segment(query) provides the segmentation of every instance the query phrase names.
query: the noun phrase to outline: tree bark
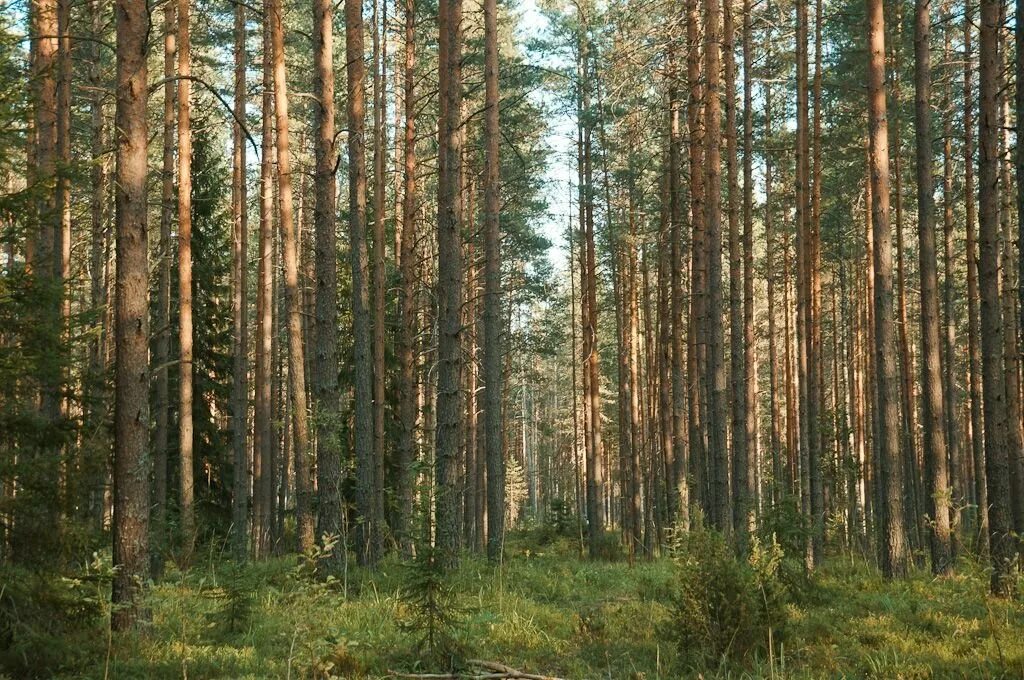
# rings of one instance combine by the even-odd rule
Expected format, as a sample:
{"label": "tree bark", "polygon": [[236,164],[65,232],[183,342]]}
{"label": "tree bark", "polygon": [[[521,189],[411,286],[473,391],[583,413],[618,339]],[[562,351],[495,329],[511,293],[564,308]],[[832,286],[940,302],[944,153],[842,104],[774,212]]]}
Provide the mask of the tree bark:
{"label": "tree bark", "polygon": [[706,85],[705,108],[706,200],[707,304],[707,354],[710,388],[709,439],[709,459],[712,463],[712,523],[721,532],[728,533],[731,528],[727,426],[728,422],[724,352],[722,273],[721,172],[721,124],[720,81],[721,59],[720,7],[719,0],[705,0],[705,67]]}
{"label": "tree bark", "polygon": [[193,506],[194,488],[193,471],[194,437],[193,414],[193,352],[192,257],[191,244],[192,222],[192,188],[191,79],[190,0],[177,0],[177,83],[178,189],[177,204],[178,208],[179,346],[179,519],[181,530],[181,559],[187,564],[193,551],[196,538],[195,510]]}
{"label": "tree bark", "polygon": [[305,377],[304,347],[302,341],[301,303],[298,278],[298,246],[293,211],[293,199],[289,137],[288,101],[281,0],[271,0],[270,9],[271,40],[272,44],[276,142],[278,174],[278,192],[287,321],[288,349],[288,374],[293,436],[291,444],[295,468],[296,516],[296,535],[298,551],[305,552],[314,545],[312,470],[314,466],[313,456],[309,446]]}
{"label": "tree bark", "polygon": [[881,565],[884,576],[891,578],[906,574],[909,559],[904,521],[902,470],[900,463],[900,431],[898,369],[896,358],[896,337],[894,322],[891,228],[889,218],[889,169],[888,126],[886,118],[884,12],[881,0],[867,0],[869,61],[868,79],[870,140],[870,177],[872,188],[875,336],[875,369],[877,390],[878,424],[878,471],[883,493],[879,531]]}
{"label": "tree bark", "polygon": [[723,7],[723,34],[722,45],[725,52],[725,83],[727,179],[728,192],[727,203],[729,262],[729,288],[731,401],[732,483],[732,515],[730,522],[735,533],[737,546],[742,553],[746,552],[750,536],[747,522],[751,496],[749,487],[750,473],[747,448],[746,421],[748,415],[746,407],[745,342],[743,290],[744,282],[742,270],[743,257],[740,233],[738,160],[735,34],[732,0],[725,0]]}
{"label": "tree bark", "polygon": [[232,404],[233,489],[232,522],[234,552],[238,559],[244,559],[248,553],[249,521],[248,515],[250,486],[248,456],[248,252],[246,164],[246,139],[240,121],[245,121],[247,92],[246,79],[247,58],[246,51],[247,24],[244,4],[240,3],[234,7],[234,113],[232,167],[233,267],[233,285],[232,308],[234,335],[233,355]]}
{"label": "tree bark", "polygon": [[969,1],[965,7],[964,26],[964,103],[963,114],[964,136],[964,188],[968,305],[968,348],[970,375],[969,380],[972,460],[974,468],[975,498],[977,509],[976,527],[978,552],[988,555],[989,545],[987,483],[984,436],[981,331],[976,228],[977,220],[974,173],[975,154],[973,100],[973,15]]}
{"label": "tree bark", "polygon": [[416,0],[405,0],[404,91],[403,101],[405,110],[402,214],[399,305],[400,319],[399,336],[396,350],[399,367],[398,378],[398,400],[399,432],[396,447],[396,494],[398,506],[395,513],[396,521],[393,528],[403,556],[410,557],[413,553],[411,525],[413,517],[414,486],[413,467],[416,457],[416,432],[419,392],[419,386],[416,376],[416,340],[418,328],[417,292],[418,288],[417,265],[416,191],[416,143],[415,38]]}
{"label": "tree bark", "polygon": [[154,394],[155,408],[153,491],[150,536],[154,577],[161,575],[163,568],[163,554],[168,538],[167,516],[168,454],[170,411],[169,367],[171,338],[171,238],[176,202],[174,175],[175,163],[176,83],[173,79],[176,61],[176,2],[166,2],[164,6],[164,71],[163,106],[161,194],[161,208],[155,339],[152,358],[156,371]]}
{"label": "tree bark", "polygon": [[374,471],[371,333],[369,302],[368,257],[366,241],[366,217],[365,80],[362,4],[357,0],[345,0],[347,81],[348,99],[347,103],[349,175],[349,242],[352,277],[353,359],[355,392],[354,443],[356,454],[356,507],[357,519],[355,543],[357,557],[362,565],[372,565],[377,561],[377,533],[379,529],[373,496]]}
{"label": "tree bark", "polygon": [[263,36],[262,125],[260,163],[260,192],[257,287],[257,331],[254,422],[255,426],[254,469],[254,504],[253,515],[254,553],[256,557],[266,557],[270,554],[273,518],[274,460],[273,360],[274,332],[273,300],[274,262],[273,213],[273,93],[272,84],[269,0],[263,0]]}
{"label": "tree bark", "polygon": [[115,305],[115,395],[113,564],[116,569],[113,582],[111,626],[116,632],[133,628],[146,616],[141,603],[141,590],[149,569],[149,406],[148,397],[149,381],[148,348],[149,337],[147,211],[146,200],[147,159],[147,37],[151,23],[147,4],[142,0],[116,0],[116,187],[117,281]]}
{"label": "tree bark", "polygon": [[[385,205],[386,185],[385,168],[387,137],[384,115],[386,106],[386,66],[387,62],[386,39],[381,34],[386,31],[387,0],[374,0],[372,28],[373,34],[373,118],[374,122],[373,169],[372,288],[373,319],[372,324],[373,399],[373,490],[374,516],[381,522],[384,516],[384,502],[385,418],[386,406],[385,383],[385,275]],[[379,542],[383,539],[379,530],[373,538]],[[382,546],[376,546],[375,551],[380,553]]]}
{"label": "tree bark", "polygon": [[930,5],[929,0],[916,0],[914,41],[915,57],[915,124],[919,257],[921,281],[921,307],[922,381],[925,466],[928,487],[931,522],[930,548],[933,574],[947,574],[951,568],[947,447],[942,382],[942,361],[940,345],[937,262],[934,217],[934,168],[931,132],[931,64],[929,43],[931,28]]}
{"label": "tree bark", "polygon": [[461,498],[457,485],[458,473],[459,424],[462,411],[459,384],[461,337],[462,266],[461,230],[462,226],[461,183],[462,153],[461,112],[462,108],[462,0],[442,0],[439,13],[439,94],[440,100],[438,170],[438,261],[437,280],[438,302],[438,354],[435,447],[436,468],[435,543],[446,567],[457,565],[459,544],[458,517]]}
{"label": "tree bark", "polygon": [[500,169],[499,65],[498,60],[497,9],[496,0],[484,0],[485,46],[485,133],[486,139],[484,227],[484,258],[483,356],[484,386],[483,400],[484,460],[486,466],[488,558],[492,561],[501,561],[504,540],[505,466],[502,436],[501,401],[502,397],[501,286]]}
{"label": "tree bark", "polygon": [[997,101],[1000,64],[998,42],[1000,0],[982,0],[980,21],[979,126],[979,247],[978,270],[979,278],[986,470],[989,511],[989,534],[992,565],[991,590],[994,595],[1007,596],[1013,591],[1012,574],[1016,553],[1009,502],[1009,467],[1007,445],[1007,412],[1003,365],[1003,316],[1000,304],[999,277],[999,114]]}
{"label": "tree bark", "polygon": [[[316,0],[314,8],[315,176],[314,180],[315,286],[314,357],[312,371],[317,446],[318,538],[325,543],[328,536],[340,539],[344,531],[342,488],[342,451],[339,428],[341,422],[338,377],[338,262],[336,220],[335,92],[333,54],[333,17],[334,3],[330,0]],[[337,573],[343,566],[347,546],[339,541],[328,560],[328,569]]]}

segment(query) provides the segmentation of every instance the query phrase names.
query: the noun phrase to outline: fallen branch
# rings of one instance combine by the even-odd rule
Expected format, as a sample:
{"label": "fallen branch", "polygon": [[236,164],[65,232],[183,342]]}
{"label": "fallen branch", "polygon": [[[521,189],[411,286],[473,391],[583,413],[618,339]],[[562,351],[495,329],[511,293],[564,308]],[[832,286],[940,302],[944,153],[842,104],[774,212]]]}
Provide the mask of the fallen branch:
{"label": "fallen branch", "polygon": [[411,680],[562,680],[554,676],[526,673],[500,663],[482,660],[468,660],[466,665],[478,667],[488,672],[477,674],[427,673],[404,673],[390,670],[390,677]]}
{"label": "fallen branch", "polygon": [[511,667],[495,662],[480,660],[470,660],[466,662],[470,665],[478,666],[487,670],[493,671],[494,675],[488,677],[511,678],[525,680],[562,680],[559,678],[552,676],[525,673]]}

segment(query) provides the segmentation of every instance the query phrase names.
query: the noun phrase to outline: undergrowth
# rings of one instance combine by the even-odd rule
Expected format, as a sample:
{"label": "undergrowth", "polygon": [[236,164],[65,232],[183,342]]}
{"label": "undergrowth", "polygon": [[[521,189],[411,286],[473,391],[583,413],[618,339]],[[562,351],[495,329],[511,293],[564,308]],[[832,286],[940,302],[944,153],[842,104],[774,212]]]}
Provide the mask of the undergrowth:
{"label": "undergrowth", "polygon": [[[555,537],[540,546],[520,534],[508,537],[505,563],[497,568],[476,557],[463,555],[460,567],[432,585],[459,614],[451,619],[445,635],[476,658],[497,661],[520,670],[568,678],[1018,678],[1024,676],[1024,606],[1018,601],[1001,601],[987,597],[988,572],[973,560],[962,560],[954,576],[939,580],[919,571],[902,581],[887,582],[859,558],[831,556],[801,595],[781,604],[786,625],[773,645],[753,644],[745,654],[701,659],[682,653],[671,631],[679,568],[668,557],[635,563],[581,560],[573,538]],[[411,621],[410,568],[390,558],[372,574],[353,567],[348,591],[296,556],[283,558],[236,566],[213,561],[184,573],[170,569],[147,595],[153,621],[138,634],[108,639],[105,627],[109,568],[100,564],[74,577],[46,577],[6,568],[0,574],[0,676],[80,678],[380,678],[398,672],[441,671],[443,664],[430,664]],[[766,563],[780,569],[779,555],[765,548]]]}

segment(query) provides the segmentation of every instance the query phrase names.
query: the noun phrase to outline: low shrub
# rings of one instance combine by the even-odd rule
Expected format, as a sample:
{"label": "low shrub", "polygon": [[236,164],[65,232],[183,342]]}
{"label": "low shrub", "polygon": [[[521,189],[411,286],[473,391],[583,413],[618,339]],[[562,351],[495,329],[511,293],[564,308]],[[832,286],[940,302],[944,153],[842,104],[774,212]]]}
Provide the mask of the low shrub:
{"label": "low shrub", "polygon": [[70,576],[39,572],[8,566],[0,567],[0,673],[22,678],[51,677],[60,673],[70,673],[90,666],[103,657],[107,637],[106,628],[109,611],[109,590],[113,571],[97,557],[84,572]]}
{"label": "low shrub", "polygon": [[723,536],[711,530],[701,528],[677,533],[673,540],[673,554],[676,567],[676,577],[671,598],[668,637],[676,642],[682,659],[697,665],[715,664],[724,660],[743,660],[753,654],[777,646],[786,621],[785,588],[778,576],[783,554],[778,543],[754,542],[749,561],[739,560]]}

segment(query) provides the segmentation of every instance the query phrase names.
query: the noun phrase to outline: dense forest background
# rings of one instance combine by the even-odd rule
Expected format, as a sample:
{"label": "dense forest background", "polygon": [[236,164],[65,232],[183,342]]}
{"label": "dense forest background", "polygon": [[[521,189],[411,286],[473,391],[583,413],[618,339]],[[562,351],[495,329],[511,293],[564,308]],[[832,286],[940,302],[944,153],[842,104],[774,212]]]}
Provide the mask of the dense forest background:
{"label": "dense forest background", "polygon": [[[1018,10],[1002,1],[637,0],[512,3],[414,0],[287,0],[20,0],[3,4],[0,22],[0,637],[12,651],[0,658],[17,676],[88,667],[96,658],[30,663],[34,650],[96,629],[65,627],[76,616],[113,628],[105,656],[131,664],[141,630],[163,629],[213,579],[232,630],[279,577],[315,612],[319,602],[359,603],[370,589],[394,586],[400,611],[353,610],[427,632],[413,659],[489,677],[516,677],[516,669],[491,661],[468,665],[457,600],[474,572],[503,602],[505,578],[533,556],[585,592],[589,576],[664,608],[673,633],[648,633],[673,649],[667,672],[710,671],[721,658],[760,675],[778,667],[783,622],[798,608],[835,603],[827,588],[910,588],[923,579],[939,590],[903,595],[938,602],[969,586],[974,627],[984,603],[1000,666],[982,644],[959,674],[1014,673],[1022,650],[1000,646],[992,607],[1010,631],[1019,620],[1020,536],[1024,529],[1024,323],[1023,152],[1016,127],[1024,108]],[[321,671],[373,674],[409,658],[353,661],[348,651]],[[797,659],[809,676],[845,671],[812,656]],[[578,613],[587,632],[618,613]],[[402,586],[389,581],[394,564],[410,571]],[[594,672],[539,659],[570,675]]]}

